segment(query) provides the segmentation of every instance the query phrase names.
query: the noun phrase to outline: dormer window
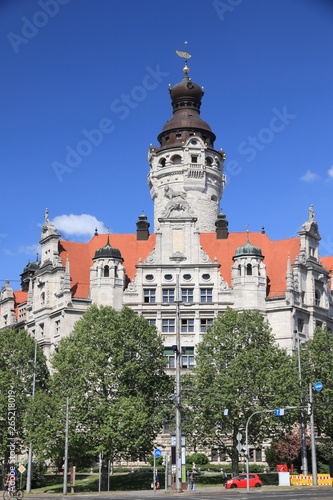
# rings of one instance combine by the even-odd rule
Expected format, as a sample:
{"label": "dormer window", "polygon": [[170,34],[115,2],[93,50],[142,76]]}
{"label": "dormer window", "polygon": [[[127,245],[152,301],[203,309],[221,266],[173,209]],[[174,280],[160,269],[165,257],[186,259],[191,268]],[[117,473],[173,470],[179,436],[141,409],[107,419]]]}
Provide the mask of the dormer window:
{"label": "dormer window", "polygon": [[191,160],[192,163],[196,164],[198,161],[198,156],[196,155],[192,155]]}

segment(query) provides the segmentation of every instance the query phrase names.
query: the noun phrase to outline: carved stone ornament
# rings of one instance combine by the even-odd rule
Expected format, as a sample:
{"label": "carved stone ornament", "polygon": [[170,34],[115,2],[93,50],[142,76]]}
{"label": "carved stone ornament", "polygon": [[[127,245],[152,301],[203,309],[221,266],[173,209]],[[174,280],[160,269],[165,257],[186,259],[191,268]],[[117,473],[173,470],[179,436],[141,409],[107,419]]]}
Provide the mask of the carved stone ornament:
{"label": "carved stone ornament", "polygon": [[156,253],[154,249],[151,253],[150,252],[144,262],[148,264],[153,263],[156,261]]}
{"label": "carved stone ornament", "polygon": [[200,262],[205,263],[210,263],[212,262],[207,253],[206,252],[202,250],[202,247],[200,250]]}
{"label": "carved stone ornament", "polygon": [[178,251],[177,251],[170,256],[170,260],[174,261],[179,262],[186,260],[186,258],[184,254]]}
{"label": "carved stone ornament", "polygon": [[187,202],[182,200],[180,201],[172,201],[168,202],[166,206],[162,212],[161,215],[162,218],[167,218],[171,217],[178,218],[189,217],[193,217],[194,215]]}
{"label": "carved stone ornament", "polygon": [[130,292],[135,292],[137,291],[137,287],[136,278],[135,278],[128,284],[127,289],[127,291]]}
{"label": "carved stone ornament", "polygon": [[228,290],[229,287],[226,281],[225,282],[223,278],[222,277],[219,285],[220,290],[225,291],[223,290]]}

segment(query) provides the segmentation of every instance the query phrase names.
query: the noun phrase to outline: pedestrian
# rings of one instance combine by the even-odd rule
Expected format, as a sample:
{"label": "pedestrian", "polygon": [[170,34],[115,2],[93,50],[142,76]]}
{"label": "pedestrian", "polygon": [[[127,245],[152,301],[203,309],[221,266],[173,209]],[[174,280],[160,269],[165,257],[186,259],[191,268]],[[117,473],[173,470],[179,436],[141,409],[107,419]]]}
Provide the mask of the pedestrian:
{"label": "pedestrian", "polygon": [[222,481],[223,485],[226,481],[227,477],[227,475],[223,468],[221,468]]}
{"label": "pedestrian", "polygon": [[160,488],[160,485],[158,476],[156,473],[155,478],[155,488],[158,489]]}
{"label": "pedestrian", "polygon": [[189,490],[194,490],[195,488],[194,481],[194,477],[193,473],[190,473],[189,478]]}

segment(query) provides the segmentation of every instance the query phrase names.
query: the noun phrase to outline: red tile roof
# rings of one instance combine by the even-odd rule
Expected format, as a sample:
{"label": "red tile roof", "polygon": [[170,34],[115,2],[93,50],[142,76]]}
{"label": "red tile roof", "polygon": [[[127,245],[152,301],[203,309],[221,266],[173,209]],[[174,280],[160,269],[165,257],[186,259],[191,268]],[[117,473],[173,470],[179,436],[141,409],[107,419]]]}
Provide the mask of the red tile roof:
{"label": "red tile roof", "polygon": [[[93,258],[97,249],[104,247],[107,243],[108,235],[101,235],[95,236],[87,243],[78,243],[61,240],[60,254],[64,267],[68,256],[70,266],[71,284],[74,297],[84,298],[88,297],[90,274],[90,268],[93,264]],[[149,253],[153,251],[155,244],[155,235],[150,235],[148,240],[137,240],[136,234],[110,234],[109,239],[110,245],[119,249],[124,260],[124,265],[126,273],[130,280],[133,280],[136,272],[135,266],[139,263],[140,258],[144,261]]]}
{"label": "red tile roof", "polygon": [[286,287],[286,275],[288,254],[293,264],[300,247],[300,241],[298,237],[283,240],[273,241],[265,234],[261,233],[253,233],[242,232],[238,233],[229,233],[228,238],[224,240],[217,240],[215,233],[204,233],[200,236],[202,248],[209,256],[212,261],[216,257],[221,266],[221,274],[226,282],[231,285],[231,267],[233,263],[233,258],[237,248],[245,244],[248,238],[251,244],[260,248],[264,258],[263,262],[266,266],[266,273],[269,280],[269,289],[268,297],[284,296]]}
{"label": "red tile roof", "polygon": [[[248,238],[251,244],[260,248],[264,257],[264,262],[269,280],[268,298],[284,296],[286,287],[286,275],[288,255],[293,265],[300,248],[300,237],[291,238],[283,240],[273,241],[265,234],[259,232],[255,233],[239,232],[241,233],[230,233],[227,239],[218,240],[215,233],[201,233],[200,238],[201,247],[208,255],[213,262],[216,257],[221,266],[220,272],[226,282],[231,286],[231,268],[236,249],[245,244]],[[71,286],[73,296],[77,298],[87,298],[89,290],[90,268],[93,263],[93,258],[97,249],[104,247],[107,243],[108,234],[94,236],[88,243],[80,243],[60,240],[60,254],[64,267],[68,258],[70,264]],[[156,239],[154,234],[150,235],[148,240],[138,241],[136,234],[109,234],[109,241],[112,246],[119,249],[123,258],[127,276],[131,281],[135,277],[136,267],[140,258],[143,263],[149,253],[154,250]],[[320,258],[323,264],[328,270],[333,270],[333,256]],[[16,303],[26,302],[27,292],[17,291],[15,295]]]}

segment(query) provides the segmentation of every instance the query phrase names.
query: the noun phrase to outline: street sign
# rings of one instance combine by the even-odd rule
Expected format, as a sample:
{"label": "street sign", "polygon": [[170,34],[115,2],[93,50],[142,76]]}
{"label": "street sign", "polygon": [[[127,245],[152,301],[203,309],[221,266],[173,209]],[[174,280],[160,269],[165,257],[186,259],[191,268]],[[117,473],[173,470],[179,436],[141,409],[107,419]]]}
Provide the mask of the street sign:
{"label": "street sign", "polygon": [[162,451],[159,449],[155,449],[154,452],[155,457],[158,458],[162,455]]}
{"label": "street sign", "polygon": [[236,449],[237,449],[239,453],[243,450],[243,447],[241,443],[238,443],[236,447]]}
{"label": "street sign", "polygon": [[279,409],[275,409],[275,416],[283,416],[284,414],[284,409],[282,408],[277,408]]}
{"label": "street sign", "polygon": [[321,391],[323,387],[323,384],[320,382],[316,382],[314,386],[314,389],[317,391]]}
{"label": "street sign", "polygon": [[237,441],[240,442],[242,438],[242,435],[239,431],[236,436]]}
{"label": "street sign", "polygon": [[25,471],[26,469],[22,464],[18,469],[21,474],[23,474]]}

